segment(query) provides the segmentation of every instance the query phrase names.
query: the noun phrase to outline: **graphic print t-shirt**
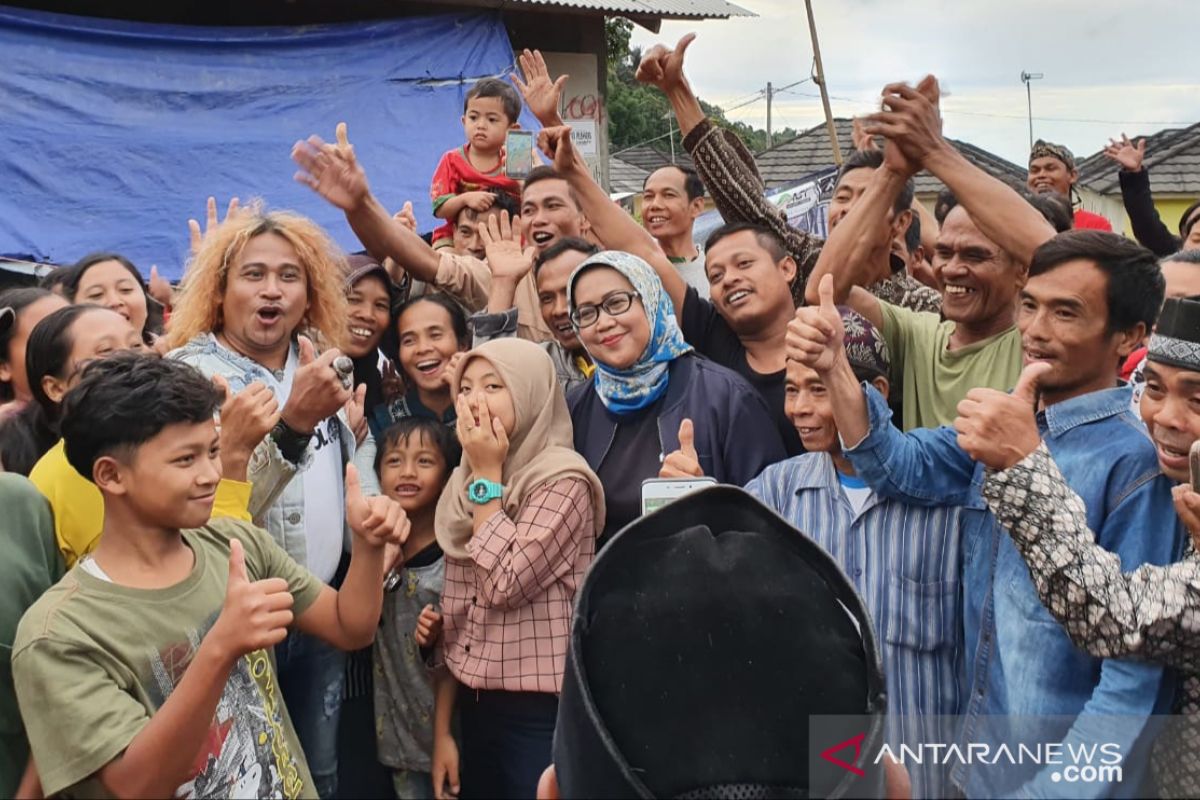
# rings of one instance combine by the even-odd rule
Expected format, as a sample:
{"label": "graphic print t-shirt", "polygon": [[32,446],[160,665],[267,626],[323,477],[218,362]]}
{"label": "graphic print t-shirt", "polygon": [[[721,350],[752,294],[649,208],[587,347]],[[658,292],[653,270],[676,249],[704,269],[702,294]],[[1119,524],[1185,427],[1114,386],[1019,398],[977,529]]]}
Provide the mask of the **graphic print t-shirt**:
{"label": "graphic print t-shirt", "polygon": [[[94,774],[124,751],[181,680],[203,638],[218,617],[225,597],[231,537],[243,543],[249,580],[284,577],[295,599],[294,611],[298,616],[317,598],[323,584],[287,555],[266,533],[246,523],[221,518],[200,529],[182,532],[195,555],[194,569],[184,581],[163,590],[140,590],[109,583],[76,567],[40,598],[23,618],[12,650],[14,679],[31,746],[47,796],[69,789],[73,795],[108,795]],[[256,651],[239,658],[230,675],[188,779],[177,790],[176,797],[316,797],[309,771],[279,690],[273,658],[268,651]]]}

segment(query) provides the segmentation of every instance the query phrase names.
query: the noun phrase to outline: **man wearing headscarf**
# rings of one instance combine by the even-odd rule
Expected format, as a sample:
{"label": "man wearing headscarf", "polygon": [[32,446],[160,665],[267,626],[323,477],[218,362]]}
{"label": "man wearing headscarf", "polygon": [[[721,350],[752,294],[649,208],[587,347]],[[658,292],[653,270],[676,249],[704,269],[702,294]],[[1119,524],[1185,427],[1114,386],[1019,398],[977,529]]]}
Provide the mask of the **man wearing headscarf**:
{"label": "man wearing headscarf", "polygon": [[[1027,182],[1028,189],[1040,194],[1052,192],[1062,195],[1073,204],[1079,199],[1075,187],[1078,180],[1078,172],[1073,154],[1066,146],[1049,142],[1040,139],[1035,142],[1030,155]],[[1074,228],[1079,229],[1091,229],[1113,231],[1112,224],[1103,216],[1079,208],[1074,211]]]}
{"label": "man wearing headscarf", "polygon": [[[984,498],[1025,559],[1041,601],[1062,624],[1074,643],[1097,657],[1135,657],[1165,664],[1179,670],[1183,688],[1174,706],[1177,717],[1158,739],[1153,758],[1154,778],[1163,797],[1192,797],[1200,795],[1200,765],[1194,757],[1200,743],[1200,564],[1195,544],[1200,531],[1200,495],[1183,482],[1173,490],[1177,512],[1191,535],[1182,560],[1167,566],[1145,565],[1132,572],[1123,572],[1121,560],[1097,544],[1080,497],[1071,489],[1046,445],[1040,441],[1031,408],[1027,419],[1004,440],[1015,445],[1016,455],[1005,454],[1002,442],[978,442],[980,457],[989,468],[983,488]],[[1155,442],[1161,469],[1172,480],[1186,482],[1189,477],[1188,452],[1200,435],[1200,416],[1192,402],[1200,385],[1200,297],[1167,299],[1150,344],[1141,414]],[[1138,534],[1145,537],[1167,536],[1170,532],[1146,528]]]}

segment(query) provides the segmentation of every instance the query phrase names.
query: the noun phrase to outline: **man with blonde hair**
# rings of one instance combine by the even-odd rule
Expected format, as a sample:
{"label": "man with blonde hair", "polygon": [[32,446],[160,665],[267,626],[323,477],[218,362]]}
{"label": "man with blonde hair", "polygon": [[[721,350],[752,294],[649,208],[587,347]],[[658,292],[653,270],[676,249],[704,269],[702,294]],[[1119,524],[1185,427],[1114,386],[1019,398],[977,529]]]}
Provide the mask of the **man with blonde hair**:
{"label": "man with blonde hair", "polygon": [[[248,474],[253,486],[250,513],[296,561],[327,583],[335,579],[349,539],[343,515],[345,463],[356,461],[367,493],[379,493],[373,477],[374,443],[368,436],[359,446],[344,414],[352,399],[349,361],[336,347],[346,333],[346,303],[342,280],[342,254],[321,227],[299,215],[253,208],[233,215],[207,235],[196,250],[172,316],[169,356],[193,365],[207,375],[220,375],[234,393],[256,381],[271,389],[282,409],[278,423],[254,452]],[[336,793],[338,722],[344,678],[344,654],[303,633],[293,632],[276,649],[280,685],[321,798]],[[326,348],[317,356],[314,339]]]}

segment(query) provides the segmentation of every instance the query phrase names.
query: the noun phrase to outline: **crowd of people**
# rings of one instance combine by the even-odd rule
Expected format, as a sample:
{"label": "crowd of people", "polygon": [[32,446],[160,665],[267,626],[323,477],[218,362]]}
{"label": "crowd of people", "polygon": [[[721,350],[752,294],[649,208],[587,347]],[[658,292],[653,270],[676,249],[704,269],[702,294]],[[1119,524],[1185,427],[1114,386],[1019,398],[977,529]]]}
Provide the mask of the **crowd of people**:
{"label": "crowd of people", "polygon": [[[1200,434],[1200,202],[1170,231],[1152,206],[1142,143],[1110,142],[1134,238],[1075,204],[1075,158],[1065,146],[1038,140],[1030,154],[1027,187],[1011,187],[972,164],[942,136],[937,80],[884,86],[880,111],[861,119],[830,199],[828,240],[795,229],[769,200],[746,145],[706,116],[683,71],[691,37],[646,51],[636,76],[666,94],[695,168],[665,166],[646,178],[640,222],[612,202],[574,146],[558,110],[565,76],[551,76],[539,52],[522,52],[514,81],[482,80],[465,93],[462,142],[431,167],[432,235],[419,233],[410,204],[395,214],[377,199],[342,122],[331,144],[314,135],[293,145],[296,179],[343,212],[363,251],[348,256],[309,218],[233,200],[222,220],[211,197],[206,227],[191,221],[191,256],[178,288],[105,251],[0,295],[0,582],[0,796],[222,797],[899,796],[1196,796],[1200,782],[1191,744],[1200,741],[1200,506],[1189,455]],[[1045,763],[915,762],[844,771],[810,758],[816,714],[874,717],[867,743],[1107,743],[1123,755],[1121,776],[1069,787]],[[520,181],[506,176],[504,141],[524,106],[539,120],[542,163]],[[709,478],[720,484],[644,516],[644,480]],[[926,170],[946,185],[933,214],[915,199],[913,177]],[[692,234],[707,195],[725,220],[699,247]]]}

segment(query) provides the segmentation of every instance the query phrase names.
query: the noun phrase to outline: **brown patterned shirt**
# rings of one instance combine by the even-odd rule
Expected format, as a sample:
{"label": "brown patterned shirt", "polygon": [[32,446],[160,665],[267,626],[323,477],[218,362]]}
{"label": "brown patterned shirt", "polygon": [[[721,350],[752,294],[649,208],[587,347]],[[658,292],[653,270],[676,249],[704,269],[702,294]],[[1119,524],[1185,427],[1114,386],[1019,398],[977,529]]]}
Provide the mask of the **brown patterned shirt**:
{"label": "brown patterned shirt", "polygon": [[[789,226],[785,213],[765,197],[765,188],[752,154],[733,132],[720,128],[706,117],[682,141],[717,209],[727,223],[744,222],[767,227],[781,239],[799,269],[791,288],[796,307],[804,305],[805,287],[818,259],[824,240]],[[880,299],[915,311],[941,313],[941,293],[922,284],[901,270],[870,287],[869,291]]]}

